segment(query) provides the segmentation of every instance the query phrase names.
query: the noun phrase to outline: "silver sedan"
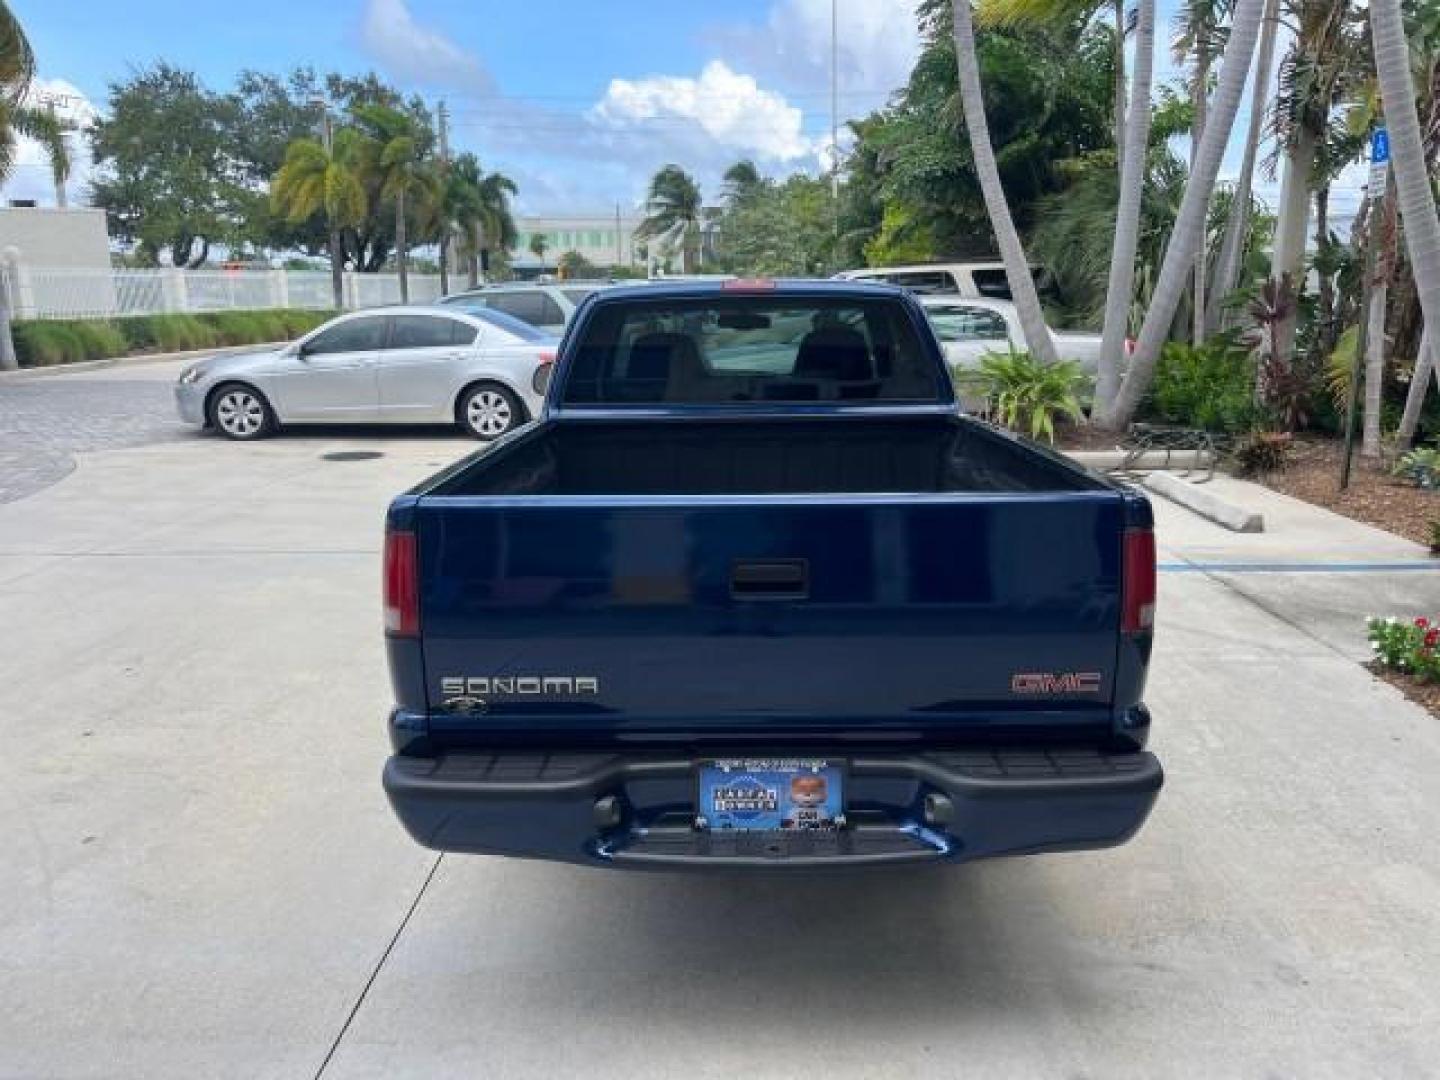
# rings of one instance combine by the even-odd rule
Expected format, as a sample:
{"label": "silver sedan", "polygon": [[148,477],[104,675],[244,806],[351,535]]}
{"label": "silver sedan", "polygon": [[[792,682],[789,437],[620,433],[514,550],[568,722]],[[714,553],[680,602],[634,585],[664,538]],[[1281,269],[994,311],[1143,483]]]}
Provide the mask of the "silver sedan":
{"label": "silver sedan", "polygon": [[537,415],[542,404],[544,381],[555,355],[557,339],[503,313],[415,306],[387,308],[341,315],[287,346],[209,358],[184,369],[174,390],[182,421],[211,427],[238,441],[260,438],[287,424],[379,423],[396,424],[457,424],[475,437],[489,442]]}

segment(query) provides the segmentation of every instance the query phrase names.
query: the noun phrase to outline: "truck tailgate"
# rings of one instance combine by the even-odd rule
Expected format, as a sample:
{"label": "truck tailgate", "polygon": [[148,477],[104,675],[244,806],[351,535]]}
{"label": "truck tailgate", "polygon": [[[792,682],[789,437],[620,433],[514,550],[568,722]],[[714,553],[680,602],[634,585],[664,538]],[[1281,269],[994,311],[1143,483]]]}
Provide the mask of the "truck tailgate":
{"label": "truck tailgate", "polygon": [[1108,725],[1118,638],[1124,508],[1120,494],[1105,490],[1039,494],[701,496],[421,497],[413,515],[419,544],[421,626],[426,687],[433,731],[563,730],[597,736],[692,736],[786,731],[893,737],[940,730],[969,735],[1018,723],[1079,728]]}

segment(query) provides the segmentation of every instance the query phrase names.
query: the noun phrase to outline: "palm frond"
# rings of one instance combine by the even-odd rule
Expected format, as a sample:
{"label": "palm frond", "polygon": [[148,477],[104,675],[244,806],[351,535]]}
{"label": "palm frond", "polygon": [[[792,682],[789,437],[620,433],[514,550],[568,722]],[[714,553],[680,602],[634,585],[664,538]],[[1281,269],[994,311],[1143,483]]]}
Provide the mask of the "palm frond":
{"label": "palm frond", "polygon": [[12,106],[17,105],[27,94],[35,74],[35,58],[29,42],[19,21],[6,2],[0,0],[0,99]]}

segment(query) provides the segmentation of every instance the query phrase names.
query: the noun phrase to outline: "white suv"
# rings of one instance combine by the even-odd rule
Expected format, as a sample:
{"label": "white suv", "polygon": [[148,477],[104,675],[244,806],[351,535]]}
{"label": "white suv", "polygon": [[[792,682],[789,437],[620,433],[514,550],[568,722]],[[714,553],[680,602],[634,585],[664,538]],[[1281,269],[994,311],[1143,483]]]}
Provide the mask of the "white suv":
{"label": "white suv", "polygon": [[[1013,300],[1003,263],[996,261],[944,263],[872,268],[843,271],[834,276],[839,279],[883,282],[906,288],[917,293],[950,295],[973,299],[984,298],[1002,300]],[[1032,275],[1039,277],[1040,269],[1032,267]]]}
{"label": "white suv", "polygon": [[517,284],[487,286],[449,295],[438,301],[442,305],[493,308],[546,332],[558,335],[562,333],[582,301],[601,286],[593,284]]}

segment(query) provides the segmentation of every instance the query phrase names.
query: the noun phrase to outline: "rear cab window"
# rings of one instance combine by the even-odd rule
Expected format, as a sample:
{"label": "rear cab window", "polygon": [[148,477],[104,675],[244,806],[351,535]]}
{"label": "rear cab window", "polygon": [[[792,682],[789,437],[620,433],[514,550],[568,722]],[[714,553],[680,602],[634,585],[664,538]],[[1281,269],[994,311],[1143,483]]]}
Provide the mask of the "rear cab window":
{"label": "rear cab window", "polygon": [[949,401],[943,366],[926,350],[905,306],[887,298],[721,296],[602,303],[584,323],[559,398],[564,405],[804,403],[808,402],[885,403]]}

